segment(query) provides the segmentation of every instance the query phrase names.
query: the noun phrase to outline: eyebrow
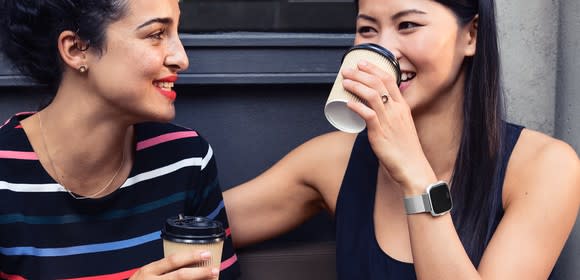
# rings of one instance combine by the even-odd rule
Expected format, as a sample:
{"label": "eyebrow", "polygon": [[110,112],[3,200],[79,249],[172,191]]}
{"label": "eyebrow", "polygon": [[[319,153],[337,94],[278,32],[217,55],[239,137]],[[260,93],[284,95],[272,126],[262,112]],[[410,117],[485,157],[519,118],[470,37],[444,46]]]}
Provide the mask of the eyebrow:
{"label": "eyebrow", "polygon": [[[418,14],[423,15],[427,13],[425,12],[420,10],[414,9],[410,9],[408,10],[404,10],[397,13],[392,16],[391,17],[391,21],[395,21],[400,18],[411,14]],[[364,19],[370,21],[377,24],[378,20],[377,19],[371,16],[364,14],[360,14],[356,17],[362,19]]]}
{"label": "eyebrow", "polygon": [[420,10],[415,9],[411,9],[407,10],[404,10],[397,13],[390,17],[394,21],[402,17],[413,14],[425,15],[427,13],[425,12]]}
{"label": "eyebrow", "polygon": [[155,19],[151,19],[140,25],[135,29],[137,30],[147,26],[155,23],[159,23],[167,25],[171,24],[173,21],[173,19],[169,18],[153,18]]}

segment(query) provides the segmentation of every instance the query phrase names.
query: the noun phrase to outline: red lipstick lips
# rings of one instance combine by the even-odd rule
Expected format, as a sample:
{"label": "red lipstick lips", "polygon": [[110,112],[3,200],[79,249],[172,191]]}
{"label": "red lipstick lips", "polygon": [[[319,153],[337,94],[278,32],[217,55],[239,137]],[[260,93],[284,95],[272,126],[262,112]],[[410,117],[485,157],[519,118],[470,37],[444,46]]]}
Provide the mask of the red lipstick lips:
{"label": "red lipstick lips", "polygon": [[153,83],[156,87],[159,93],[165,96],[173,102],[176,98],[176,92],[170,89],[174,86],[173,83],[178,80],[178,76],[176,75],[171,75],[155,81]]}

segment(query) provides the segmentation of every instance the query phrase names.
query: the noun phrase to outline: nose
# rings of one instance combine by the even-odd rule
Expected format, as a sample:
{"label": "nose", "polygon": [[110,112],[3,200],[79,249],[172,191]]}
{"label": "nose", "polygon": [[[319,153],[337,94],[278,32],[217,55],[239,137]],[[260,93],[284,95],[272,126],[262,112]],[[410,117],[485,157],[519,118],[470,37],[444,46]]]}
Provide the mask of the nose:
{"label": "nose", "polygon": [[386,36],[381,36],[381,38],[379,42],[380,45],[387,49],[394,55],[397,60],[400,60],[402,57],[401,47],[399,42],[398,41],[395,36],[384,35]]}
{"label": "nose", "polygon": [[400,61],[402,57],[402,53],[401,52],[399,49],[400,48],[391,48],[387,47],[388,50],[391,51],[391,52],[395,57],[397,61]]}
{"label": "nose", "polygon": [[189,67],[188,57],[186,53],[183,45],[181,41],[178,36],[175,36],[175,39],[170,41],[168,45],[168,54],[165,59],[165,65],[175,71],[178,72],[185,70]]}

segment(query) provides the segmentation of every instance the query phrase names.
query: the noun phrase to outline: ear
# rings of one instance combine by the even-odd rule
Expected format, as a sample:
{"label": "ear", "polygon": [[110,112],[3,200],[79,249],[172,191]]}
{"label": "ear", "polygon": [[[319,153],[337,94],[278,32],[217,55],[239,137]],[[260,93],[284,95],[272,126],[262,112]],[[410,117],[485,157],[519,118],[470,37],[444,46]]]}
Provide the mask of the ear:
{"label": "ear", "polygon": [[87,67],[87,63],[86,50],[88,47],[88,45],[80,39],[76,33],[67,30],[62,32],[59,36],[58,41],[58,49],[61,57],[64,63],[68,66],[76,71],[82,66]]}
{"label": "ear", "polygon": [[478,28],[478,20],[479,16],[475,15],[473,19],[467,24],[466,24],[464,28],[465,40],[465,56],[474,56],[476,51],[477,36]]}

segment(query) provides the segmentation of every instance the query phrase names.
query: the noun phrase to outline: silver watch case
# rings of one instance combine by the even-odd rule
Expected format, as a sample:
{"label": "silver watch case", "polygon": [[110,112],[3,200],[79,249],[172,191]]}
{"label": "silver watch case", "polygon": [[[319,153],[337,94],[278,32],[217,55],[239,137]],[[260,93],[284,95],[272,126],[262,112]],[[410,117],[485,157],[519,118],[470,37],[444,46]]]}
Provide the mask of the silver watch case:
{"label": "silver watch case", "polygon": [[[415,214],[429,212],[433,216],[439,216],[443,215],[447,213],[451,210],[453,205],[449,190],[448,184],[444,181],[439,181],[426,187],[426,192],[425,194],[409,197],[404,197],[404,204],[407,214]],[[433,204],[433,199],[440,199],[434,203],[438,203],[436,209],[434,209]],[[432,199],[432,193],[434,197]]]}

